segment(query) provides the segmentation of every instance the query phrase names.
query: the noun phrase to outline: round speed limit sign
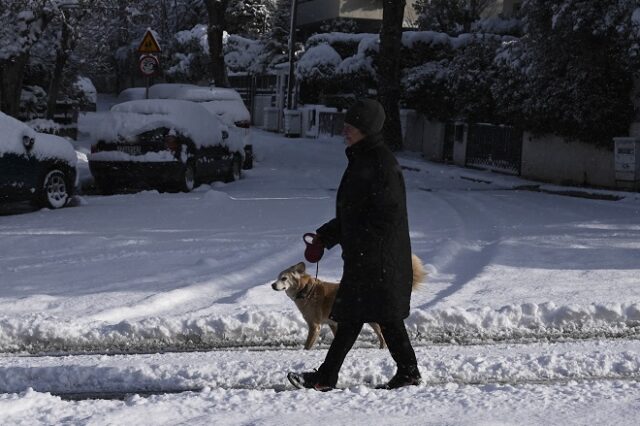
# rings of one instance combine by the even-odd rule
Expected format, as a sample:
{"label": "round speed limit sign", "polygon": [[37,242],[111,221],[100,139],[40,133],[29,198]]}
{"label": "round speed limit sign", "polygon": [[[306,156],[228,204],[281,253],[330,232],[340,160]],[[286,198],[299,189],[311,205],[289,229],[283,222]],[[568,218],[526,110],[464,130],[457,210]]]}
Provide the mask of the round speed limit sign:
{"label": "round speed limit sign", "polygon": [[144,55],[140,57],[139,64],[139,68],[142,74],[146,76],[150,76],[155,75],[159,68],[159,61],[155,56],[151,55]]}

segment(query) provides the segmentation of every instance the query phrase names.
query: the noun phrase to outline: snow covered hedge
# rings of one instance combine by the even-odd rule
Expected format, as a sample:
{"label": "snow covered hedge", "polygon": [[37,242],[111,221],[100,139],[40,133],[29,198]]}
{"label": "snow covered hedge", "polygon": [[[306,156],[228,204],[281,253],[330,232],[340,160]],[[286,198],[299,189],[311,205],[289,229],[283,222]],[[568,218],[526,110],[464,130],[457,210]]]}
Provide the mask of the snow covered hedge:
{"label": "snow covered hedge", "polygon": [[375,77],[376,73],[373,63],[377,50],[378,36],[374,34],[352,34],[335,32],[335,33],[317,34],[309,38],[306,43],[306,50],[298,62],[296,71],[301,87],[301,99],[303,103],[334,103],[327,98],[336,95],[345,95],[349,97],[365,95],[371,89],[375,88]]}
{"label": "snow covered hedge", "polygon": [[634,89],[634,78],[639,66],[637,20],[639,3],[634,0],[601,0],[597,2],[582,0],[526,0],[522,7],[526,35],[519,40],[504,47],[497,58],[502,78],[496,80],[493,89],[495,100],[514,116],[516,123],[538,134],[550,133],[599,145],[610,145],[612,136],[626,135],[635,114],[631,97]]}
{"label": "snow covered hedge", "polygon": [[[403,73],[403,99],[407,107],[416,109],[433,119],[490,122],[515,125],[539,134],[547,133],[600,145],[609,145],[612,137],[626,134],[635,116],[633,99],[634,77],[640,67],[640,4],[635,0],[524,0],[521,12],[525,36],[502,35],[512,33],[520,24],[514,21],[481,21],[472,27],[473,33],[452,35],[433,31],[409,31],[404,33],[402,50],[399,56]],[[376,88],[376,63],[378,51],[378,36],[374,34],[353,34],[332,33],[315,35],[307,41],[307,49],[298,66],[298,76],[301,80],[302,102],[318,102],[323,95],[346,94],[361,96]]]}

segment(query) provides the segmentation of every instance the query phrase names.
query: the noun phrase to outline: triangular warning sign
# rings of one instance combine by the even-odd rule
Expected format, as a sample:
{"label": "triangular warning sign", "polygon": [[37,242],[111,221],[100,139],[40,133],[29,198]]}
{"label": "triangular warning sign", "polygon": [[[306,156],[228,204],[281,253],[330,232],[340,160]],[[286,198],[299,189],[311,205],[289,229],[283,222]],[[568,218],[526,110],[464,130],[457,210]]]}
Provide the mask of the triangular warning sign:
{"label": "triangular warning sign", "polygon": [[141,43],[137,49],[139,53],[144,53],[148,54],[153,53],[157,53],[161,52],[159,44],[150,29],[148,29],[145,34]]}

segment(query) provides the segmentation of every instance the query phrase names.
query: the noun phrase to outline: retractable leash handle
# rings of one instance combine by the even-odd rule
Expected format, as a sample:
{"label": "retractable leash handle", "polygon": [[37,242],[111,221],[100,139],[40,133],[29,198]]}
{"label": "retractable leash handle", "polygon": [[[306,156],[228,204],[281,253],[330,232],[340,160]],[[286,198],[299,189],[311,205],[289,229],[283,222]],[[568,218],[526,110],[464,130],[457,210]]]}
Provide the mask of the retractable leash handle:
{"label": "retractable leash handle", "polygon": [[324,253],[324,246],[318,239],[316,234],[312,233],[306,233],[303,237],[306,247],[304,254],[306,260],[311,263],[315,263],[319,262],[322,257]]}
{"label": "retractable leash handle", "polygon": [[316,234],[312,233],[305,233],[303,236],[303,241],[304,241],[306,245],[312,245],[314,242],[315,237],[316,239]]}

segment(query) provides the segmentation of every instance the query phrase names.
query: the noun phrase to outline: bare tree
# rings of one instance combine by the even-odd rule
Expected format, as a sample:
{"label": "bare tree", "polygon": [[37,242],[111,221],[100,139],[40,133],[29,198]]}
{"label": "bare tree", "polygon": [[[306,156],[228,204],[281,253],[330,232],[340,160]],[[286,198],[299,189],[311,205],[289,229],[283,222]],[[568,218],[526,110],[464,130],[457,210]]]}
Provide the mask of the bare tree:
{"label": "bare tree", "polygon": [[211,62],[211,75],[216,86],[221,87],[228,87],[229,85],[224,58],[223,45],[223,34],[226,25],[225,20],[225,14],[230,0],[205,0],[207,10],[209,18],[208,33],[209,50]]}
{"label": "bare tree", "polygon": [[400,56],[402,37],[402,28],[406,0],[383,0],[383,20],[380,35],[380,48],[378,60],[378,97],[384,108],[387,117],[383,131],[385,141],[396,151],[402,147],[402,138],[399,108],[400,94]]}

